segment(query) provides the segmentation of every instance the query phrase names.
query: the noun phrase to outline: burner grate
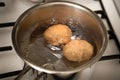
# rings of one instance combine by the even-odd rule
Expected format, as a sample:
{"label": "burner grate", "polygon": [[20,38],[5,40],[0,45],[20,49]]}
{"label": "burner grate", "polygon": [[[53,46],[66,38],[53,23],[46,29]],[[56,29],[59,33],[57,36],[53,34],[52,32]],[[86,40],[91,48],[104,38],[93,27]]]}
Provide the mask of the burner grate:
{"label": "burner grate", "polygon": [[12,50],[12,46],[3,46],[5,47],[0,47],[0,52],[3,51],[7,51]]}
{"label": "burner grate", "polygon": [[0,28],[9,27],[14,26],[15,22],[10,22],[6,23],[0,23]]}
{"label": "burner grate", "polygon": [[5,3],[4,2],[0,2],[0,7],[4,7],[5,5]]}
{"label": "burner grate", "polygon": [[106,11],[101,0],[97,0],[99,1],[103,11],[101,11],[103,12],[99,11],[103,16],[104,14],[105,19],[106,19],[108,24],[111,31],[107,32],[110,34],[112,34],[112,36],[114,36],[115,41],[119,51],[120,51],[120,44],[117,38],[117,36],[116,36],[112,26],[107,14],[106,15]]}
{"label": "burner grate", "polygon": [[17,70],[19,71],[7,72],[9,73],[0,74],[0,79],[6,78],[9,77],[18,75],[22,70]]}

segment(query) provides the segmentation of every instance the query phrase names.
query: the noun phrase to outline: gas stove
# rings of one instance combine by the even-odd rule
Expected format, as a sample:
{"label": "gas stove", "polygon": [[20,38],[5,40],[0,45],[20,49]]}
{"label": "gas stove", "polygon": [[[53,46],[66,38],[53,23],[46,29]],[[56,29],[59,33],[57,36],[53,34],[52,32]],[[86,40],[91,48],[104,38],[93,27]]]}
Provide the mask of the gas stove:
{"label": "gas stove", "polygon": [[[119,69],[120,63],[120,36],[119,31],[120,19],[119,8],[118,8],[120,1],[118,0],[108,0],[110,1],[104,0],[64,0],[66,1],[70,1],[78,3],[83,5],[89,8],[95,12],[103,21],[105,25],[108,32],[109,39],[107,48],[103,55],[101,59],[92,66],[88,68],[81,72],[79,72],[75,75],[76,77],[74,78],[70,77],[69,80],[110,80],[120,80],[120,75],[119,77],[120,71],[120,67]],[[29,69],[29,67],[25,65],[23,61],[21,59],[17,54],[14,49],[12,45],[11,36],[12,29],[17,19],[24,11],[37,4],[39,4],[40,3],[29,1],[31,0],[0,0],[0,80],[15,80],[13,79],[20,80],[32,80],[33,76],[29,76],[33,74],[35,78],[36,77],[37,77],[36,80],[63,80],[60,78],[58,78],[52,79],[50,74],[44,74],[40,79],[39,76],[36,76],[36,71],[38,75],[38,73],[37,71],[33,69]],[[52,0],[42,0],[45,1],[54,1]],[[68,80],[69,79],[62,79],[64,80]],[[61,0],[57,0],[55,1],[59,1]],[[24,70],[27,69],[26,71]]]}

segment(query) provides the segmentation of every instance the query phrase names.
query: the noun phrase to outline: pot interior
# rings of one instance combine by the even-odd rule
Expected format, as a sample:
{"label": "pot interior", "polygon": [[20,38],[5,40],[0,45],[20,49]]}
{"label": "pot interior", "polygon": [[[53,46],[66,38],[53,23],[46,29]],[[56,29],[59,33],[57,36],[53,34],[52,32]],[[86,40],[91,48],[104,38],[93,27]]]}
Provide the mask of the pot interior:
{"label": "pot interior", "polygon": [[[29,64],[33,67],[39,70],[43,70],[58,71],[70,71],[77,70],[75,71],[82,69],[82,67],[89,67],[86,65],[90,65],[96,60],[98,60],[103,53],[105,46],[108,43],[105,43],[106,37],[105,29],[103,24],[95,14],[88,9],[80,5],[72,4],[74,3],[56,2],[51,2],[53,3],[49,3],[42,5],[38,5],[30,9],[23,14],[18,20],[13,30],[13,35],[14,33],[13,39],[13,43],[17,52],[19,56],[23,59]],[[79,63],[77,62],[72,62],[68,60],[64,57],[63,56],[62,48],[60,46],[56,46],[48,45],[45,41],[43,35],[44,31],[52,25],[54,25],[55,24],[64,24],[68,26],[72,31],[73,35],[72,34],[72,38],[78,37],[78,38],[86,40],[91,43],[94,47],[94,54],[92,58],[88,61],[84,61]]]}

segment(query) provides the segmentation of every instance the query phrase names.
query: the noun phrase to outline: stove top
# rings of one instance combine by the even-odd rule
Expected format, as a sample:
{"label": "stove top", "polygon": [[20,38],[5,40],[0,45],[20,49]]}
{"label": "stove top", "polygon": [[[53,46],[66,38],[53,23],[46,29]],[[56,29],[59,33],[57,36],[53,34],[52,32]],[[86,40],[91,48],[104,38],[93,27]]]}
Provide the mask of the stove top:
{"label": "stove top", "polygon": [[[100,16],[104,23],[108,32],[109,40],[107,48],[101,59],[96,63],[92,66],[81,73],[81,72],[77,74],[78,76],[76,80],[100,80],[120,80],[120,75],[119,77],[120,71],[120,67],[119,69],[120,63],[120,52],[119,48],[120,46],[119,42],[120,44],[119,24],[120,24],[119,22],[120,20],[117,13],[118,13],[115,7],[113,0],[106,1],[106,0],[68,0],[64,0],[67,1],[71,1],[82,4],[83,5],[89,8],[94,11]],[[14,25],[17,19],[24,11],[37,4],[39,4],[28,0],[1,0],[0,3],[0,42],[0,80],[14,80],[17,75],[22,71],[23,71],[24,62],[22,61],[14,50],[13,46],[12,45],[11,36],[12,28]],[[44,79],[42,80],[46,80],[48,79]],[[49,1],[51,0],[46,0]],[[27,80],[26,78],[25,80]],[[29,78],[28,80],[30,80]],[[85,76],[82,76],[83,75]]]}

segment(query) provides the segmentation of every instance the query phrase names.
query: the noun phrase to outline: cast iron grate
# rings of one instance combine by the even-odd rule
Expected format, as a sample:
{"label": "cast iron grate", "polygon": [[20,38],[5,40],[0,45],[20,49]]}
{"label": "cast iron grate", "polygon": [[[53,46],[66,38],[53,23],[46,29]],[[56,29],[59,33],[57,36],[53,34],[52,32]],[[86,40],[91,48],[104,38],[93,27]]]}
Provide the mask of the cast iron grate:
{"label": "cast iron grate", "polygon": [[4,2],[0,2],[0,7],[5,7],[5,3]]}

